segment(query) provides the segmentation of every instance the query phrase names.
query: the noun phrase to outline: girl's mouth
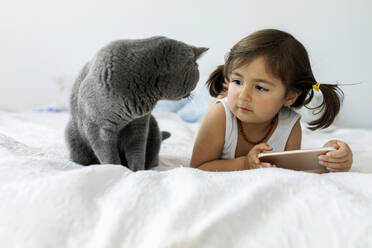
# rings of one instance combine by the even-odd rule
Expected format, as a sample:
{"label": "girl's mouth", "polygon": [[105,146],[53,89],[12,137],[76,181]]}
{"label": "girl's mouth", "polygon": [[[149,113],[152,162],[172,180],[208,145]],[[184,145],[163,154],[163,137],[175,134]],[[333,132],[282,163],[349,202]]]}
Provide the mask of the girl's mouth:
{"label": "girl's mouth", "polygon": [[252,111],[248,109],[243,107],[239,107],[241,110],[249,112],[247,111]]}

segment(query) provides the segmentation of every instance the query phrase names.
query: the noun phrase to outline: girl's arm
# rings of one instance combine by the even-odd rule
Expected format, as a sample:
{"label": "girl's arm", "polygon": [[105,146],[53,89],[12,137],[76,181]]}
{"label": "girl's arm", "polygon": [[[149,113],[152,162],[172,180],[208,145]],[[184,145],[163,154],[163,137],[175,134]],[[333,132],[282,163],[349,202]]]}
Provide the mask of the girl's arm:
{"label": "girl's arm", "polygon": [[292,129],[292,130],[289,136],[286,144],[285,151],[302,149],[301,148],[302,136],[302,130],[300,122],[300,120],[298,120]]}
{"label": "girl's arm", "polygon": [[240,157],[235,159],[227,160],[216,160],[204,163],[197,167],[199,169],[207,171],[222,172],[232,171],[245,170],[244,164],[245,162],[245,157]]}
{"label": "girl's arm", "polygon": [[225,132],[226,120],[225,111],[222,103],[215,104],[216,99],[213,99],[206,112],[201,123],[193,149],[190,167],[208,171],[228,171],[243,170],[244,168],[245,157],[241,157],[230,160],[221,160],[220,158],[225,140]]}

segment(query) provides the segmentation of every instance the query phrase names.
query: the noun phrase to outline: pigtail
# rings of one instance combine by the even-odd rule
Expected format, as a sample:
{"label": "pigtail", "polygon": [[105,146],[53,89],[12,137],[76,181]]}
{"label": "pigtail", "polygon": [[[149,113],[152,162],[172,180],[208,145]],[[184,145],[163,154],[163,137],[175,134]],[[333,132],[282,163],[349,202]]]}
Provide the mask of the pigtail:
{"label": "pigtail", "polygon": [[219,65],[216,69],[216,70],[211,73],[206,83],[209,89],[209,92],[211,96],[216,97],[226,90],[225,83],[224,85],[225,79],[224,72],[224,65]]}
{"label": "pigtail", "polygon": [[[344,95],[342,90],[336,85],[330,84],[320,84],[319,89],[322,93],[323,97],[323,102],[318,106],[312,108],[308,107],[306,108],[313,110],[319,109],[318,113],[322,113],[320,118],[309,123],[308,123],[311,127],[308,129],[315,130],[321,128],[326,128],[330,126],[334,121],[340,110],[341,104],[343,100]],[[313,96],[313,91],[311,91],[311,96]]]}

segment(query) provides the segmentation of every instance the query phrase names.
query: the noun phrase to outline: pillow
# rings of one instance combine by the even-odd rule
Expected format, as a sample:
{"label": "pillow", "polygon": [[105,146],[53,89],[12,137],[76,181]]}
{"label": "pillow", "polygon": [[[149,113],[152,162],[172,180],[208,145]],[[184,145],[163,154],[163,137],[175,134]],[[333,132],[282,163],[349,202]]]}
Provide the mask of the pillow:
{"label": "pillow", "polygon": [[192,92],[193,97],[180,109],[177,112],[182,119],[187,122],[200,122],[203,117],[206,110],[212,98],[209,94],[208,90],[204,85],[199,87]]}
{"label": "pillow", "polygon": [[185,105],[187,104],[188,100],[186,99],[181,99],[183,100],[176,101],[166,100],[162,100],[158,101],[153,111],[154,112],[171,112],[175,113],[179,110]]}
{"label": "pillow", "polygon": [[177,113],[184,121],[189,122],[197,122],[201,121],[207,107],[212,99],[207,89],[204,85],[200,85],[191,93],[192,97],[184,99],[178,101],[162,100],[158,102],[153,111],[154,112],[170,112]]}

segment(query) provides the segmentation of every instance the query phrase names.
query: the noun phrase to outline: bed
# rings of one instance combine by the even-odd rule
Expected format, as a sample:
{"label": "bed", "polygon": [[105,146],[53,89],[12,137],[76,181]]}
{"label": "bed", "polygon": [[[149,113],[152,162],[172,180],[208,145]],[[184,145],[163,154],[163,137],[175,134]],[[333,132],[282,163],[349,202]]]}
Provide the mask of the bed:
{"label": "bed", "polygon": [[333,128],[320,132],[304,131],[302,148],[321,147],[328,139],[337,138],[348,142],[354,153],[354,163],[350,172],[342,173],[315,174],[275,168],[269,168],[232,172],[207,172],[188,167],[194,140],[200,123],[186,123],[177,113],[161,112],[155,113],[161,129],[172,132],[172,136],[162,143],[159,166],[149,171],[139,171],[135,173],[120,165],[95,165],[84,167],[69,161],[63,133],[68,117],[68,112],[29,112],[16,113],[0,112],[0,247],[35,247],[39,248],[64,247],[163,247],[358,247],[372,247],[372,130]]}

